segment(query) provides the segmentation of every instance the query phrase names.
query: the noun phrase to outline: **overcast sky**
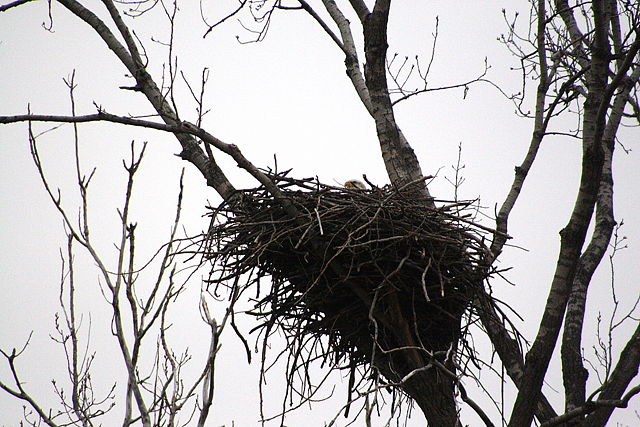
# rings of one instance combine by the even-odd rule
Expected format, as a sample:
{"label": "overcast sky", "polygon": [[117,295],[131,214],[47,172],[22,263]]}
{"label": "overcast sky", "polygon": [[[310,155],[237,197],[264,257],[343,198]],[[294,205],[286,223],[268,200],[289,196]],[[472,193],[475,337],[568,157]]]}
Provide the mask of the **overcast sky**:
{"label": "overcast sky", "polygon": [[[297,177],[318,176],[321,181],[336,184],[365,175],[379,186],[387,182],[373,124],[346,77],[341,52],[304,11],[275,11],[266,37],[261,43],[241,44],[236,40],[250,35],[233,19],[203,38],[206,28],[195,5],[185,1],[180,12],[175,42],[179,68],[196,84],[204,66],[210,70],[205,129],[223,141],[236,144],[259,167],[273,167],[276,154],[279,169],[292,168]],[[0,126],[0,241],[3,247],[0,256],[0,348],[20,347],[33,330],[31,343],[21,363],[26,384],[44,402],[56,403],[50,380],[64,377],[63,353],[50,339],[59,302],[60,248],[66,244],[61,219],[48,199],[29,154],[26,124]],[[151,108],[140,94],[117,88],[131,84],[123,67],[90,29],[54,2],[52,31],[42,29],[49,24],[47,2],[39,1],[0,14],[0,115],[24,114],[29,106],[34,113],[69,114],[68,90],[63,82],[75,69],[77,113],[95,113],[94,103],[115,114],[151,114]],[[399,124],[416,151],[425,174],[437,174],[430,191],[439,198],[453,198],[452,169],[461,143],[465,182],[461,188],[461,198],[479,198],[489,217],[503,200],[512,180],[514,167],[526,154],[532,122],[515,116],[514,106],[490,85],[479,83],[468,88],[427,94],[402,102],[396,109]],[[181,169],[186,168],[183,225],[189,234],[197,234],[207,226],[205,205],[220,201],[192,167],[176,157],[180,147],[171,135],[108,124],[87,124],[80,127],[82,164],[86,172],[98,168],[91,187],[90,206],[95,241],[108,258],[114,256],[113,243],[117,238],[117,210],[122,204],[125,179],[121,159],[128,156],[131,140],[149,143],[134,197],[133,217],[139,224],[140,260],[151,255],[167,238],[173,218]],[[533,339],[553,272],[559,245],[558,232],[567,222],[578,182],[580,145],[570,138],[549,137],[545,142],[509,224],[514,246],[503,253],[501,267],[513,267],[506,276],[515,286],[498,279],[493,282],[495,293],[525,319],[516,323],[528,339]],[[506,6],[508,15],[519,9],[525,22],[529,10],[525,1],[431,1],[407,10],[397,1],[391,12],[389,53],[429,60],[436,20],[439,15],[439,37],[429,84],[434,87],[467,81],[483,71],[485,57],[491,67],[487,76],[509,94],[519,90],[520,75],[510,69],[518,64],[496,38],[506,30],[501,9]],[[616,284],[623,311],[629,308],[638,294],[638,244],[640,212],[636,193],[640,175],[635,151],[640,135],[634,127],[620,132],[629,154],[618,148],[615,161],[616,215],[629,246],[616,257]],[[219,362],[216,400],[209,425],[251,426],[257,424],[257,366],[247,367],[238,340],[230,333],[224,336]],[[78,255],[82,285],[79,290],[84,325],[91,311],[92,343],[97,352],[95,381],[103,389],[109,385],[109,372],[120,360],[106,352],[116,343],[109,332],[110,321],[97,282],[98,274],[86,257]],[[61,190],[63,204],[75,214],[78,197],[74,182],[72,128],[67,124],[40,137],[42,161],[52,186]],[[197,313],[201,272],[175,312],[175,347],[190,349],[197,365],[207,353],[207,329]],[[166,20],[160,10],[132,21],[137,35],[147,47],[152,75],[159,82],[166,56],[166,48],[150,39],[167,41]],[[585,332],[595,331],[599,311],[606,320],[611,313],[609,267],[606,259],[595,277]],[[290,417],[289,425],[318,425],[331,418],[344,401],[339,398],[318,404],[311,417],[305,408]],[[17,425],[22,404],[0,393],[0,425]],[[195,121],[195,106],[184,84],[177,84],[176,97],[182,119]],[[221,155],[221,165],[238,188],[256,186],[255,182]],[[207,2],[203,11],[211,22],[235,8],[235,1]],[[558,375],[547,377],[547,395],[561,411],[562,381]],[[617,413],[611,424],[638,425],[638,417],[630,410]],[[619,329],[618,346],[628,334],[630,326]],[[584,343],[587,356],[592,356],[593,336]],[[277,396],[279,378],[273,375],[269,384]],[[336,382],[336,394],[341,396],[347,382]],[[410,425],[422,425],[421,414],[415,413]],[[272,398],[271,415],[279,408],[279,398]],[[43,131],[53,126],[38,124],[35,129]],[[1,365],[0,376],[7,378],[6,366]],[[99,11],[99,2],[86,2]],[[551,369],[559,372],[557,359]],[[592,373],[591,391],[597,376]]]}

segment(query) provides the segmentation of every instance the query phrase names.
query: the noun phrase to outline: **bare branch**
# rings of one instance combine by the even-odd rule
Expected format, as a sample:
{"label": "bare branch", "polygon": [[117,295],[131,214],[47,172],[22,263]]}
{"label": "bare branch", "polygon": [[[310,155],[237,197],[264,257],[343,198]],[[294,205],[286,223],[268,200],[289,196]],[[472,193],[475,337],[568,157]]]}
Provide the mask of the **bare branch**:
{"label": "bare branch", "polygon": [[[508,231],[507,225],[509,216],[518,198],[527,175],[536,158],[540,145],[545,134],[546,126],[549,122],[544,120],[545,116],[546,96],[549,89],[549,84],[547,70],[545,35],[546,17],[545,0],[538,0],[537,5],[537,50],[538,60],[540,64],[540,77],[536,94],[534,127],[530,144],[529,149],[522,164],[515,168],[515,174],[514,181],[510,190],[501,207],[496,219],[497,230],[507,234]],[[499,255],[506,240],[502,237],[496,236],[490,246],[495,258]]]}
{"label": "bare branch", "polygon": [[203,38],[206,38],[209,33],[216,27],[223,23],[230,18],[236,15],[243,8],[246,3],[246,0],[243,0],[239,2],[239,6],[232,12],[217,22],[209,26],[209,27],[203,36]]}
{"label": "bare branch", "polygon": [[30,2],[35,1],[33,0],[16,0],[12,2],[4,5],[0,5],[0,12],[3,12],[8,10],[14,7],[17,7]]}
{"label": "bare branch", "polygon": [[107,113],[101,111],[96,114],[75,117],[69,116],[30,115],[10,116],[4,116],[0,117],[0,123],[13,123],[25,121],[33,122],[38,121],[72,123],[81,123],[99,121],[105,121],[160,130],[176,134],[188,134],[196,136],[206,143],[211,145],[231,156],[238,164],[238,166],[246,170],[260,182],[272,191],[275,197],[280,199],[285,206],[289,208],[288,202],[281,196],[280,192],[267,176],[247,160],[236,145],[225,143],[205,131],[205,130],[187,122],[176,125],[170,125],[127,117],[119,116]]}
{"label": "bare branch", "polygon": [[309,13],[336,44],[345,54],[346,56],[350,56],[350,52],[346,49],[344,44],[315,11],[305,0],[299,0],[302,7],[307,13]]}
{"label": "bare branch", "polygon": [[333,0],[323,0],[323,4],[331,17],[338,27],[341,35],[343,46],[343,50],[345,53],[345,65],[347,74],[350,79],[355,90],[361,101],[369,113],[372,114],[372,106],[369,92],[360,68],[357,50],[354,41],[349,22]]}
{"label": "bare branch", "polygon": [[363,0],[349,0],[352,7],[355,11],[362,23],[366,18],[370,12],[367,6]]}
{"label": "bare branch", "polygon": [[[587,401],[584,405],[555,418],[547,421],[541,424],[540,427],[549,427],[562,424],[564,423],[594,412],[600,410],[611,412],[615,408],[627,408],[632,397],[640,394],[640,385],[633,387],[622,399],[607,399],[609,400],[600,399],[596,401]],[[605,426],[603,424],[595,424],[593,419],[591,419],[591,423],[586,425],[594,426],[599,425]]]}
{"label": "bare branch", "polygon": [[[598,400],[604,400],[619,399],[627,388],[632,379],[636,377],[640,366],[640,324],[639,324],[622,351],[618,362],[610,377],[601,389]],[[617,405],[610,405],[599,409],[587,417],[585,421],[588,425],[599,426],[605,426],[613,410]],[[627,395],[628,399],[622,399],[627,402],[632,397],[640,392],[640,386],[636,386],[629,391]]]}
{"label": "bare branch", "polygon": [[[75,0],[61,0],[60,2],[69,10],[93,28],[106,44],[115,54],[136,80],[134,89],[144,93],[146,97],[165,123],[172,126],[178,124],[180,120],[176,113],[146,70],[138,52],[135,42],[132,38],[128,29],[110,0],[103,0],[118,28],[127,43],[127,49],[120,43],[106,25],[93,13]],[[196,167],[207,180],[207,184],[213,187],[224,198],[232,197],[234,193],[234,188],[213,158],[208,158],[194,139],[187,134],[175,133],[182,147],[181,158],[189,161]]]}
{"label": "bare branch", "polygon": [[[570,411],[584,404],[585,400],[587,374],[582,362],[581,345],[581,339],[588,286],[595,271],[606,251],[610,242],[615,222],[613,210],[613,173],[612,169],[613,153],[615,146],[615,138],[622,116],[622,112],[629,98],[629,92],[640,77],[640,69],[637,68],[629,77],[624,80],[624,84],[616,96],[609,113],[609,117],[602,140],[605,159],[603,167],[597,203],[595,228],[590,243],[580,258],[575,277],[570,299],[568,303],[562,349],[563,372],[566,394],[566,410]],[[621,63],[621,70],[626,70],[625,63]],[[629,51],[634,57],[636,52]]]}
{"label": "bare branch", "polygon": [[23,383],[19,376],[16,366],[16,360],[25,350],[29,344],[31,333],[22,349],[18,351],[14,348],[9,354],[0,348],[1,355],[5,358],[15,385],[13,388],[2,381],[0,381],[0,388],[15,397],[26,402],[49,427],[57,427],[60,425],[56,424],[50,414],[48,415],[24,388]]}
{"label": "bare branch", "polygon": [[[529,425],[534,417],[533,413],[548,366],[560,330],[579,258],[596,201],[604,160],[601,137],[603,135],[596,130],[603,127],[598,113],[604,103],[609,101],[604,98],[608,63],[610,59],[607,31],[609,21],[603,1],[594,1],[592,7],[596,28],[593,54],[589,75],[589,96],[585,105],[583,144],[582,176],[576,201],[568,224],[561,232],[561,246],[555,273],[537,336],[527,356],[522,383],[509,423],[510,427]],[[539,0],[538,20],[544,18],[544,0]]]}

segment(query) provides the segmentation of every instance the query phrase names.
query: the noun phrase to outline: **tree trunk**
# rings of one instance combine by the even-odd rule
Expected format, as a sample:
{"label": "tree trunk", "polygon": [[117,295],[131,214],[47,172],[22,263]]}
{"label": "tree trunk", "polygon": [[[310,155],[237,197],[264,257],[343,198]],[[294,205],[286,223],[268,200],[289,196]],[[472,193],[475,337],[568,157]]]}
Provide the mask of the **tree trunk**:
{"label": "tree trunk", "polygon": [[[375,8],[366,18],[363,23],[364,31],[366,64],[365,65],[365,80],[371,102],[372,109],[371,113],[374,118],[383,160],[391,183],[397,187],[402,187],[412,182],[419,181],[423,176],[417,156],[397,125],[394,114],[388,88],[386,76],[387,29],[389,2],[378,1]],[[411,187],[415,192],[426,199],[430,198],[426,184],[422,183],[417,187]]]}

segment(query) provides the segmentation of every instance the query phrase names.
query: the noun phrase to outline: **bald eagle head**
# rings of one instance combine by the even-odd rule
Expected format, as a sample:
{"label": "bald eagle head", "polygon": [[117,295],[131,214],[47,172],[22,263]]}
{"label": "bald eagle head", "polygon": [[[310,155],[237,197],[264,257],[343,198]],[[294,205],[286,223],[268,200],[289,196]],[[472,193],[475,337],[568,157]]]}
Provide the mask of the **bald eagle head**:
{"label": "bald eagle head", "polygon": [[346,188],[353,189],[358,189],[365,190],[366,188],[365,184],[362,182],[358,180],[349,180],[344,183],[344,187]]}

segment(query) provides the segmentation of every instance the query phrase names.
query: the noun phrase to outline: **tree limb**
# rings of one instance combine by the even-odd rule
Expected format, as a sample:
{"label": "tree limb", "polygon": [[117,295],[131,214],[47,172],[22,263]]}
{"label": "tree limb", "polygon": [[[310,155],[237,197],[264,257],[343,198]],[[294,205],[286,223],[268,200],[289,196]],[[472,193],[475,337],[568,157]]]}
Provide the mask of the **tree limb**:
{"label": "tree limb", "polygon": [[[609,113],[609,117],[602,140],[605,157],[597,202],[595,226],[591,241],[581,257],[578,265],[566,314],[562,348],[562,364],[566,398],[565,403],[566,410],[570,411],[585,403],[587,373],[583,365],[581,347],[581,339],[588,286],[595,271],[608,247],[615,224],[613,208],[613,176],[612,169],[613,153],[615,146],[615,136],[620,125],[625,106],[628,101],[630,91],[640,78],[640,67],[634,70],[630,76],[622,79],[623,85],[614,100]],[[611,87],[618,83],[614,79],[609,86]],[[623,70],[627,61],[620,63]],[[634,51],[630,50],[629,54],[636,56]]]}
{"label": "tree limb", "polygon": [[[622,399],[610,399],[606,400],[600,399],[596,401],[590,401],[586,402],[581,406],[569,411],[564,414],[541,424],[540,427],[549,427],[562,424],[587,414],[593,413],[601,409],[612,411],[616,408],[624,408],[628,407],[629,402],[635,395],[640,394],[640,386],[636,386],[631,389]],[[606,424],[595,424],[593,419],[591,423],[587,422],[584,423],[585,427],[600,426],[600,425],[604,426]]]}
{"label": "tree limb", "polygon": [[[602,387],[598,400],[604,400],[619,399],[622,395],[630,383],[638,374],[640,366],[640,323],[622,351],[618,362],[610,377]],[[589,426],[605,426],[607,423],[615,406],[605,406],[597,410],[586,418],[583,424],[585,427]],[[636,386],[628,393],[632,396],[631,392],[637,393],[640,392],[640,386]]]}
{"label": "tree limb", "polygon": [[12,8],[17,7],[30,2],[35,1],[33,0],[17,0],[10,3],[4,5],[0,5],[0,12],[3,12]]}
{"label": "tree limb", "polygon": [[[610,58],[607,32],[609,20],[603,0],[593,2],[594,25],[596,29],[589,78],[589,93],[585,105],[583,139],[582,173],[577,198],[567,226],[561,232],[561,244],[556,269],[537,336],[526,358],[524,375],[509,423],[509,427],[530,426],[534,415],[534,411],[562,323],[571,288],[575,275],[581,248],[584,242],[596,200],[604,159],[601,136],[598,131],[602,126],[598,112],[605,102],[604,95],[608,72],[607,68]],[[538,19],[544,19],[544,0],[539,0]]]}
{"label": "tree limb", "polygon": [[[130,35],[124,36],[130,46],[129,52],[117,39],[105,24],[93,13],[75,0],[58,0],[62,5],[90,26],[103,40],[125,66],[136,80],[135,88],[144,94],[165,123],[169,125],[177,125],[180,121],[176,112],[172,108],[142,64],[135,44]],[[184,133],[175,133],[176,137],[179,141],[182,147],[181,157],[196,166],[201,173],[206,179],[208,185],[213,187],[225,200],[235,195],[235,189],[217,164],[214,158],[209,158],[198,145],[195,139]],[[111,4],[108,8],[121,33],[128,34],[128,30],[115,9]],[[113,2],[109,0],[102,0],[107,5]]]}

